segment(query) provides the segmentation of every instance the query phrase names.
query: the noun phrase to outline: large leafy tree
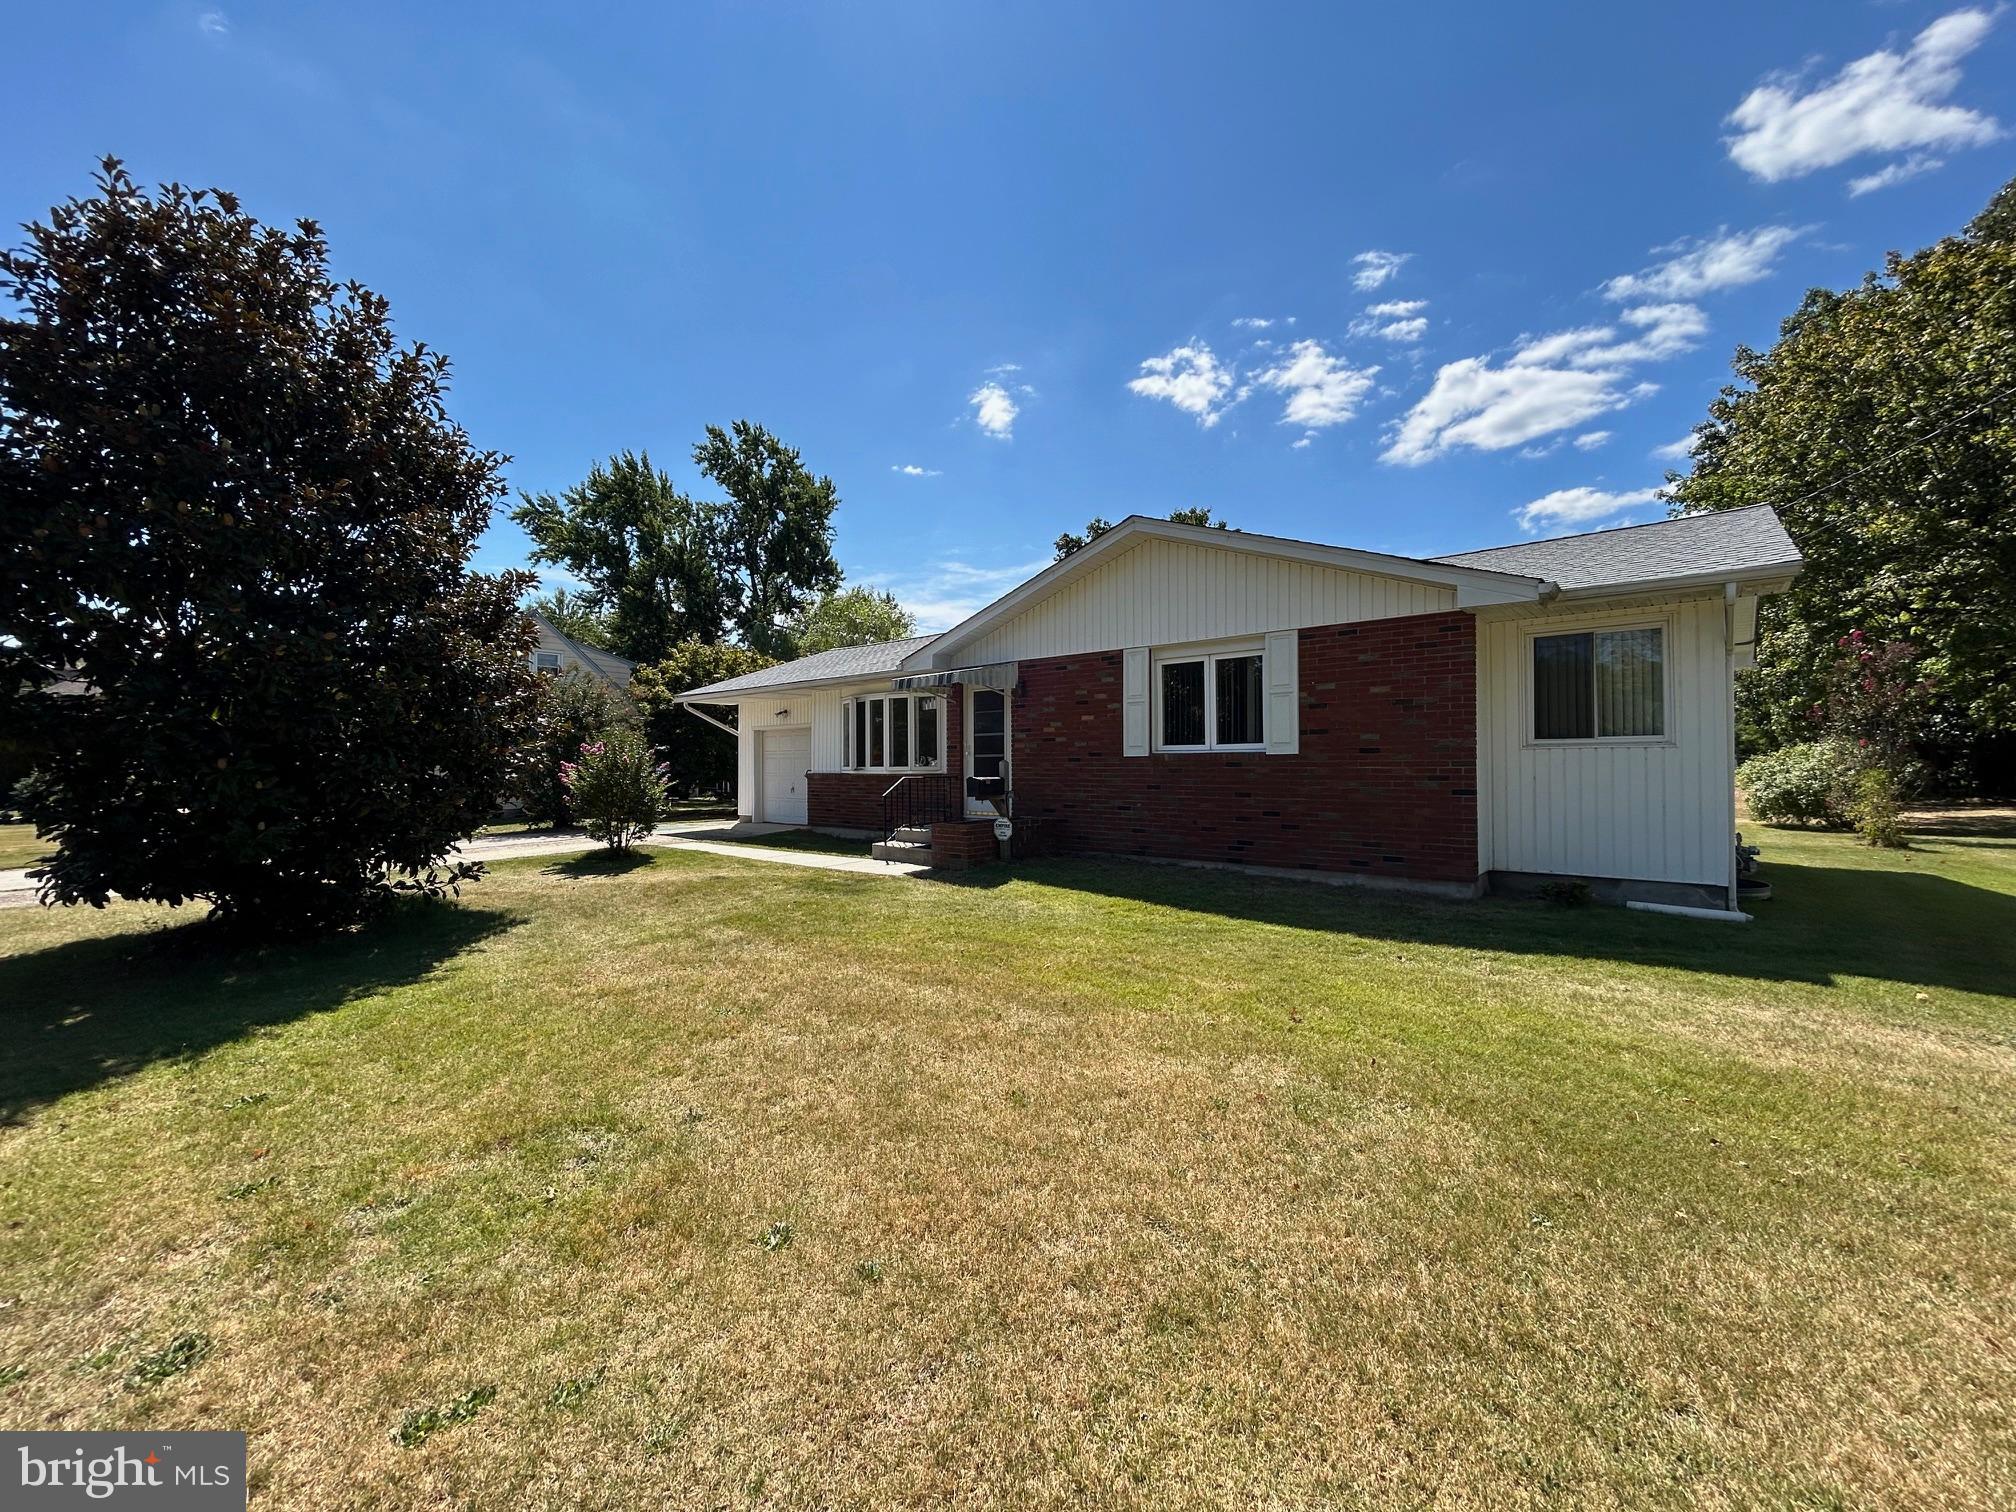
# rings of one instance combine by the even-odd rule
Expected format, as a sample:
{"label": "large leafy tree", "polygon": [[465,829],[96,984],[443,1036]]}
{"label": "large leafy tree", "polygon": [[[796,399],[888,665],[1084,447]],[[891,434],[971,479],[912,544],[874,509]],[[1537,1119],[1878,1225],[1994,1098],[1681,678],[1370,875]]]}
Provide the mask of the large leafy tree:
{"label": "large leafy tree", "polygon": [[[1055,559],[1060,560],[1074,553],[1114,528],[1114,523],[1096,515],[1087,524],[1082,533],[1066,532],[1059,535],[1054,544]],[[1231,528],[1226,521],[1213,519],[1213,510],[1207,506],[1187,506],[1175,509],[1166,517],[1170,522],[1226,530]]]}
{"label": "large leafy tree", "polygon": [[1681,511],[1774,504],[1808,563],[1795,587],[1763,609],[1758,669],[1739,693],[1746,738],[1764,746],[1804,738],[1842,637],[1860,630],[1870,642],[1909,641],[1923,654],[1918,669],[1933,685],[1932,753],[1954,763],[1970,758],[1986,780],[2007,780],[2016,736],[2016,183],[2010,184],[1962,234],[1905,257],[1892,253],[1884,270],[1848,291],[1812,290],[1767,352],[1739,348],[1733,363],[1739,382],[1725,389],[1696,433],[1692,473],[1670,484]]}
{"label": "large leafy tree", "polygon": [[803,656],[843,647],[870,645],[912,637],[916,632],[916,618],[889,593],[857,585],[828,593],[801,611],[791,625],[789,638],[795,655]]}
{"label": "large leafy tree", "polygon": [[562,766],[577,759],[582,745],[620,728],[636,729],[641,719],[635,702],[596,677],[572,668],[561,673],[542,673],[534,717],[515,749],[511,793],[527,819],[536,824],[561,825],[571,817]]}
{"label": "large leafy tree", "polygon": [[688,498],[643,454],[624,452],[592,468],[586,479],[561,493],[524,493],[511,516],[533,541],[532,561],[562,568],[587,585],[581,607],[607,618],[607,648],[634,661],[656,660],[684,638],[720,639],[728,603],[719,564],[718,511]]}
{"label": "large leafy tree", "polygon": [[819,594],[839,588],[843,575],[833,555],[833,515],[840,501],[831,477],[812,475],[797,452],[762,427],[739,419],[728,432],[711,425],[692,454],[700,472],[727,493],[719,512],[719,565],[729,588],[729,618],[741,643],[768,656],[782,656],[790,651],[790,621]]}
{"label": "large leafy tree", "polygon": [[[440,891],[478,870],[444,859],[492,810],[532,688],[524,574],[474,575],[466,564],[501,490],[498,454],[476,450],[445,410],[446,359],[394,341],[385,301],[358,284],[331,281],[322,232],[306,220],[290,232],[260,225],[225,191],[140,190],[116,161],[107,160],[91,197],[62,204],[0,260],[0,289],[14,302],[0,332],[0,723],[32,732],[45,754],[24,808],[59,851],[41,879],[46,902],[103,904],[112,893],[172,903],[199,898],[244,927],[273,932],[345,923],[397,888]],[[89,683],[88,696],[54,697],[49,684],[67,672]]]}
{"label": "large leafy tree", "polygon": [[773,658],[746,647],[696,641],[683,642],[661,661],[637,668],[627,689],[643,716],[648,737],[668,768],[674,791],[686,795],[707,792],[734,782],[737,743],[724,732],[691,715],[674,702],[677,696],[691,689],[742,676],[773,664]]}

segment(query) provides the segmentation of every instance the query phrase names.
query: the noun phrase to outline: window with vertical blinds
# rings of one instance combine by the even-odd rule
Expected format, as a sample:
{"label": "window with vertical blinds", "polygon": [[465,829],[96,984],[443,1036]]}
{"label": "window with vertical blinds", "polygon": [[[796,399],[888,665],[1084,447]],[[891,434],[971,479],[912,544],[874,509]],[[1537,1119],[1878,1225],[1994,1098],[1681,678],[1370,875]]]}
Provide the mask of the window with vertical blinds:
{"label": "window with vertical blinds", "polygon": [[1665,737],[1663,627],[1642,627],[1533,637],[1533,738],[1540,741],[1606,739],[1655,739]]}

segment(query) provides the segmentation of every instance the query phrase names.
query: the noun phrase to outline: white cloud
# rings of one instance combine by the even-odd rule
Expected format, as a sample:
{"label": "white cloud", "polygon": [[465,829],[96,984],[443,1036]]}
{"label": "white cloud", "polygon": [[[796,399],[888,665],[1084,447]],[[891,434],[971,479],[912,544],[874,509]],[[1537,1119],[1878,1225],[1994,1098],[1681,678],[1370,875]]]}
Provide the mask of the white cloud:
{"label": "white cloud", "polygon": [[1612,437],[1613,433],[1608,430],[1594,430],[1575,437],[1573,443],[1577,449],[1587,452],[1599,448],[1607,443]]}
{"label": "white cloud", "polygon": [[1551,492],[1513,512],[1521,526],[1530,532],[1545,526],[1572,526],[1607,518],[1654,501],[1659,497],[1657,488],[1612,492],[1586,487],[1575,487]]}
{"label": "white cloud", "polygon": [[1376,250],[1368,250],[1355,255],[1350,261],[1357,270],[1352,277],[1353,287],[1363,292],[1377,289],[1390,280],[1413,254]]}
{"label": "white cloud", "polygon": [[1960,84],[1959,61],[1979,46],[1995,22],[1994,12],[1968,8],[1930,23],[1902,54],[1882,49],[1847,64],[1833,77],[1802,93],[1799,79],[1779,77],[1752,90],[1726,119],[1739,130],[1725,140],[1731,158],[1754,177],[1770,183],[1798,177],[1863,154],[1977,146],[1999,139],[2004,130],[1992,116],[1943,102]]}
{"label": "white cloud", "polygon": [[1708,292],[1749,284],[1769,276],[1779,252],[1804,233],[1804,228],[1773,225],[1731,234],[1725,227],[1714,236],[1665,249],[1678,253],[1667,261],[1634,274],[1612,278],[1603,287],[1604,295],[1618,301],[1647,298],[1691,299]]}
{"label": "white cloud", "polygon": [[997,439],[1012,439],[1013,425],[1019,413],[1019,407],[1005,388],[999,382],[985,382],[971,394],[968,401],[974,412],[975,423],[987,434]]}
{"label": "white cloud", "polygon": [[890,592],[917,617],[920,633],[946,629],[980,610],[1051,563],[1048,556],[1033,561],[992,568],[979,567],[959,560],[943,560],[926,564],[914,571],[861,574],[849,572],[846,580]]}
{"label": "white cloud", "polygon": [[1009,362],[993,366],[983,370],[984,376],[1003,376],[1019,372],[1023,369],[1019,363]]}
{"label": "white cloud", "polygon": [[1663,460],[1679,461],[1691,458],[1694,444],[1694,437],[1691,433],[1679,440],[1654,448],[1651,453],[1652,458]]}
{"label": "white cloud", "polygon": [[1365,315],[1379,319],[1411,317],[1426,309],[1430,303],[1427,299],[1391,300],[1365,306]]}
{"label": "white cloud", "polygon": [[1270,328],[1276,323],[1274,318],[1266,317],[1239,317],[1231,321],[1233,328],[1263,330]]}
{"label": "white cloud", "polygon": [[1630,402],[1615,371],[1512,363],[1496,366],[1487,358],[1471,357],[1441,366],[1430,389],[1397,425],[1381,460],[1406,465],[1420,464],[1462,445],[1485,451],[1503,450],[1581,423]]}
{"label": "white cloud", "polygon": [[941,475],[941,470],[935,469],[929,469],[913,464],[892,465],[891,471],[903,475],[911,477],[935,477]]}
{"label": "white cloud", "polygon": [[1667,358],[1692,349],[1707,331],[1706,317],[1698,307],[1682,303],[1637,306],[1620,312],[1620,320],[1641,330],[1641,335],[1618,342],[1614,328],[1607,326],[1577,328],[1524,342],[1511,360],[1514,365],[1546,366],[1555,365],[1589,369],[1610,369]]}
{"label": "white cloud", "polygon": [[198,29],[206,35],[215,36],[224,36],[230,33],[230,24],[228,16],[220,10],[212,10],[201,13],[197,19]]}
{"label": "white cloud", "polygon": [[1315,432],[1311,431],[1291,443],[1291,449],[1307,449],[1316,438]]}
{"label": "white cloud", "polygon": [[1163,356],[1147,359],[1140,364],[1140,375],[1128,382],[1129,389],[1139,395],[1167,400],[1179,409],[1196,417],[1200,426],[1210,429],[1222,416],[1236,376],[1231,369],[1220,364],[1208,344],[1194,338],[1189,344],[1177,347]]}
{"label": "white cloud", "polygon": [[[1349,328],[1349,334],[1356,337],[1374,337],[1400,343],[1418,342],[1425,333],[1429,323],[1426,317],[1413,316],[1383,322],[1376,319],[1363,319],[1352,322]],[[1410,304],[1418,307],[1422,302],[1400,302],[1398,308]]]}
{"label": "white cloud", "polygon": [[1851,179],[1847,186],[1849,197],[1856,197],[1877,190],[1889,187],[1943,167],[1945,161],[1921,152],[1872,173]]}
{"label": "white cloud", "polygon": [[1288,395],[1280,422],[1316,430],[1351,420],[1363,395],[1370,389],[1378,367],[1356,368],[1327,352],[1318,341],[1306,340],[1295,342],[1277,365],[1253,374],[1253,383]]}

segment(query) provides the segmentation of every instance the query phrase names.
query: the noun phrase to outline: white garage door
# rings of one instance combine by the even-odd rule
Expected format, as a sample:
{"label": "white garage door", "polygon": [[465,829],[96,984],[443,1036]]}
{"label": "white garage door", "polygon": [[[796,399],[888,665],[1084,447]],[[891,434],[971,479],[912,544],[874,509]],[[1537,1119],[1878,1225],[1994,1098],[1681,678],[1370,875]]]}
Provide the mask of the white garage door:
{"label": "white garage door", "polygon": [[768,730],[762,733],[762,811],[760,817],[764,822],[805,824],[808,816],[805,773],[809,763],[809,730]]}

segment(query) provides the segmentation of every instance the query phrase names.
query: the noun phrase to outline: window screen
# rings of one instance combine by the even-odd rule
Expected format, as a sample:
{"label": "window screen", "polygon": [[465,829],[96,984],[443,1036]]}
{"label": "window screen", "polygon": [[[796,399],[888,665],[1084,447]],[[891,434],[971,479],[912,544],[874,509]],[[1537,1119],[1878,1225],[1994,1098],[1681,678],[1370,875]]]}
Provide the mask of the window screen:
{"label": "window screen", "polygon": [[1256,654],[1214,659],[1216,706],[1216,743],[1220,745],[1259,744],[1264,741],[1262,678],[1262,657]]}
{"label": "window screen", "polygon": [[1205,744],[1205,663],[1200,660],[1164,664],[1160,670],[1162,709],[1161,743],[1165,746],[1201,746]]}

